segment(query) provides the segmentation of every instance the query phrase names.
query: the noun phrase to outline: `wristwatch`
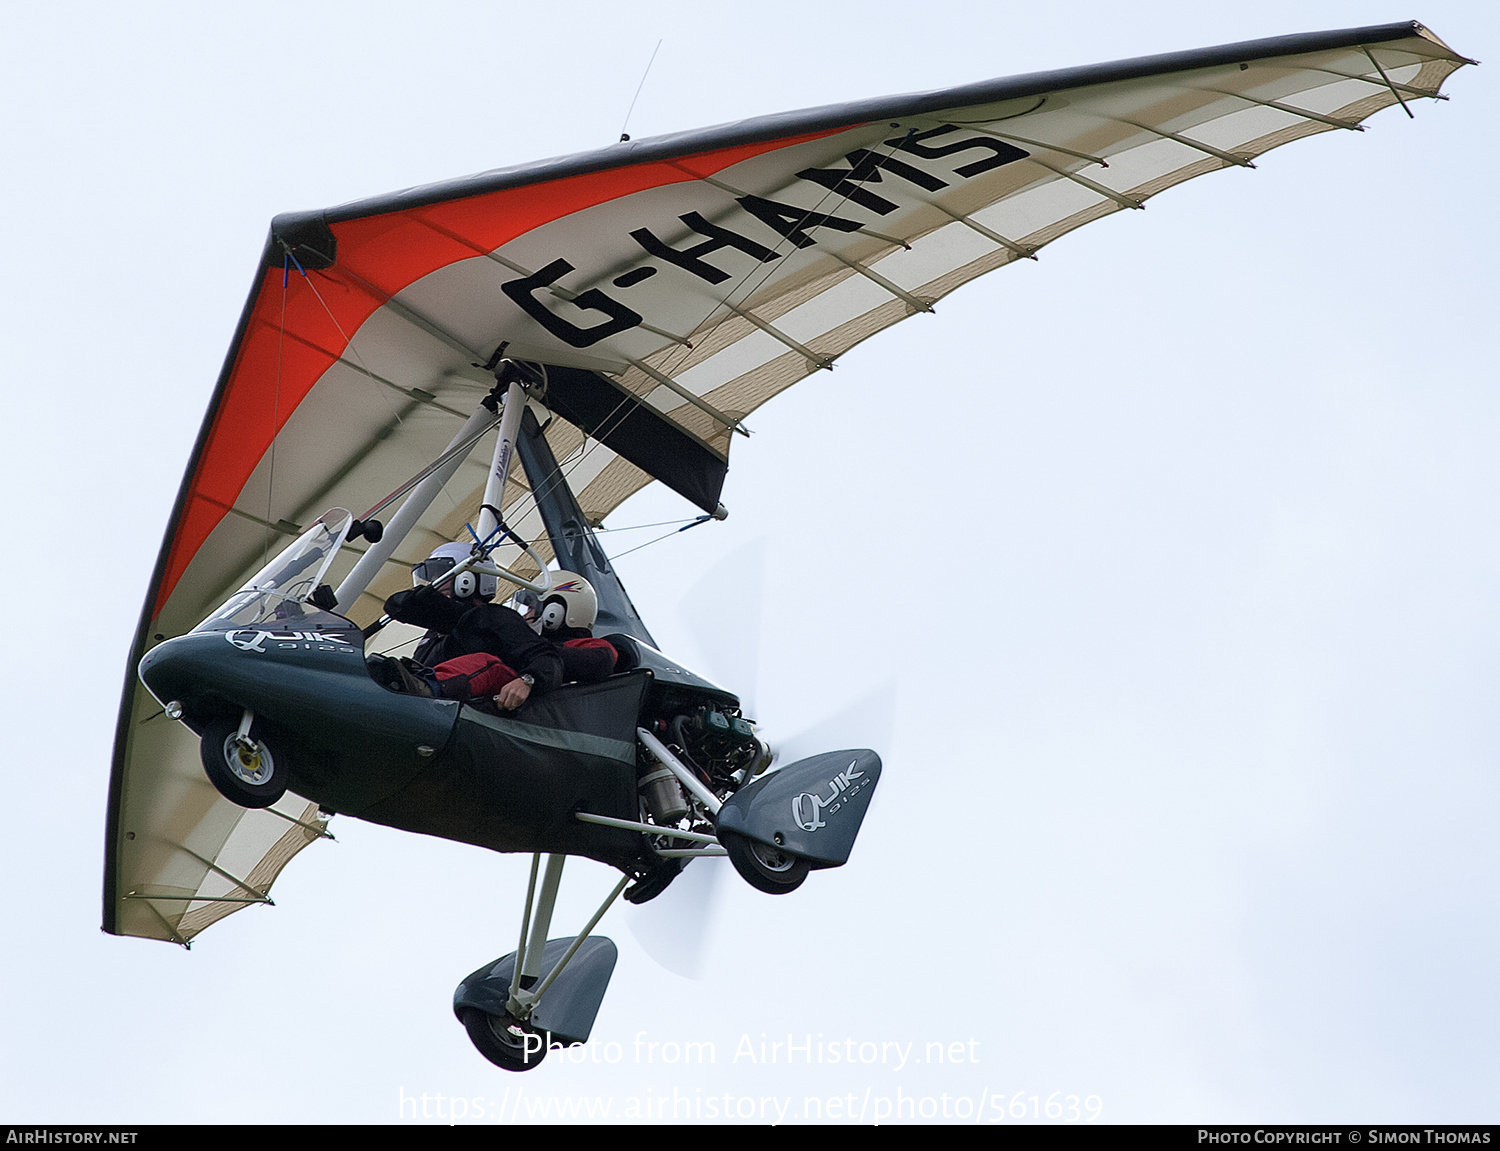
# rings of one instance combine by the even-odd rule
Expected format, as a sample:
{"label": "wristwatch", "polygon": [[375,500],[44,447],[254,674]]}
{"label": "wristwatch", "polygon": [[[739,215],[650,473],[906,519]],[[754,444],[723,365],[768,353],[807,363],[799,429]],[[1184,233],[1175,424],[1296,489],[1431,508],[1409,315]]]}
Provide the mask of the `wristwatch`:
{"label": "wristwatch", "polygon": [[530,673],[525,673],[520,676],[520,680],[529,688],[534,687],[536,681],[534,676]]}

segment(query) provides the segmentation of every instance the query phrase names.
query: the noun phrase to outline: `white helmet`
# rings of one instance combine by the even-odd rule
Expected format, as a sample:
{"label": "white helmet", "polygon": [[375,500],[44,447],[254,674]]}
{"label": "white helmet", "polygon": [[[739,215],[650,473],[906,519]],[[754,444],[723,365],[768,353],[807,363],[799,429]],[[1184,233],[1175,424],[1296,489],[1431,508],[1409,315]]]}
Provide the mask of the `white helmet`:
{"label": "white helmet", "polygon": [[541,621],[543,630],[547,632],[555,631],[565,626],[571,628],[592,628],[597,616],[597,597],[589,581],[574,573],[566,571],[552,572],[552,586],[542,597]]}
{"label": "white helmet", "polygon": [[[470,558],[473,549],[466,543],[446,543],[435,548],[426,560],[413,566],[412,573],[414,587],[434,583],[461,562]],[[498,577],[466,570],[452,579],[452,596],[457,599],[467,599],[476,594],[485,599],[493,598],[498,589]]]}

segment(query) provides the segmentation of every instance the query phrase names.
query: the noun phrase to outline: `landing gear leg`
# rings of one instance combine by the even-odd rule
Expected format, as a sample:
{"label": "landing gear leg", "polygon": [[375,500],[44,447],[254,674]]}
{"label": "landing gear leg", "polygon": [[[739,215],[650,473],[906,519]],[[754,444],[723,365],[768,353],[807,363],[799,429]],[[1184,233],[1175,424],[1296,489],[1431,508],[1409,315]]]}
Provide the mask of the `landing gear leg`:
{"label": "landing gear leg", "polygon": [[[545,1056],[549,1036],[531,1021],[546,992],[566,969],[603,916],[624,889],[630,878],[623,876],[584,927],[544,976],[541,972],[550,923],[565,860],[564,855],[549,855],[539,893],[536,886],[542,855],[535,854],[533,861],[505,1009],[499,1013],[471,1005],[458,1007],[460,1017],[477,1049],[491,1062],[509,1071],[526,1071],[537,1065]],[[601,940],[609,950],[609,970],[613,967],[614,944]],[[586,1039],[593,1011],[578,1032]]]}

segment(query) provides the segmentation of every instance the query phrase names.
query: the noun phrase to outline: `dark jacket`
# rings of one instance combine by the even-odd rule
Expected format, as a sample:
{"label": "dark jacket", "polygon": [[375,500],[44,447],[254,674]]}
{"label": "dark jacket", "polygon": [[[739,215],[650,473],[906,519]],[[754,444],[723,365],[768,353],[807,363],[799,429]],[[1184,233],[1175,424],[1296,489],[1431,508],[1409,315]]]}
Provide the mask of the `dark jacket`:
{"label": "dark jacket", "polygon": [[458,656],[481,653],[493,654],[520,675],[531,674],[535,680],[533,691],[548,692],[564,681],[563,662],[556,646],[535,634],[515,610],[482,601],[455,601],[427,585],[394,594],[385,602],[385,612],[394,619],[428,629],[412,658],[428,668]]}
{"label": "dark jacket", "polygon": [[562,627],[550,633],[544,633],[544,637],[555,645],[563,664],[565,681],[587,683],[599,682],[609,677],[616,669],[619,656],[617,650],[605,640],[594,638],[590,629]]}

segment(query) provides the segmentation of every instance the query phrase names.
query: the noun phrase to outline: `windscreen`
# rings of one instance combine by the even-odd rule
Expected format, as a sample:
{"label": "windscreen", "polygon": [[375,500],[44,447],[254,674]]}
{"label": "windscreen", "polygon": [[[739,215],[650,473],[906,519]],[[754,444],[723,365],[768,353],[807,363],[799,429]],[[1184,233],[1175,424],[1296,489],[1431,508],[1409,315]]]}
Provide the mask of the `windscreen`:
{"label": "windscreen", "polygon": [[349,627],[348,621],[306,602],[315,591],[345,538],[353,518],[349,511],[337,507],[325,513],[297,539],[245,583],[223,606],[198,625],[193,631],[217,631],[271,625],[277,629]]}

